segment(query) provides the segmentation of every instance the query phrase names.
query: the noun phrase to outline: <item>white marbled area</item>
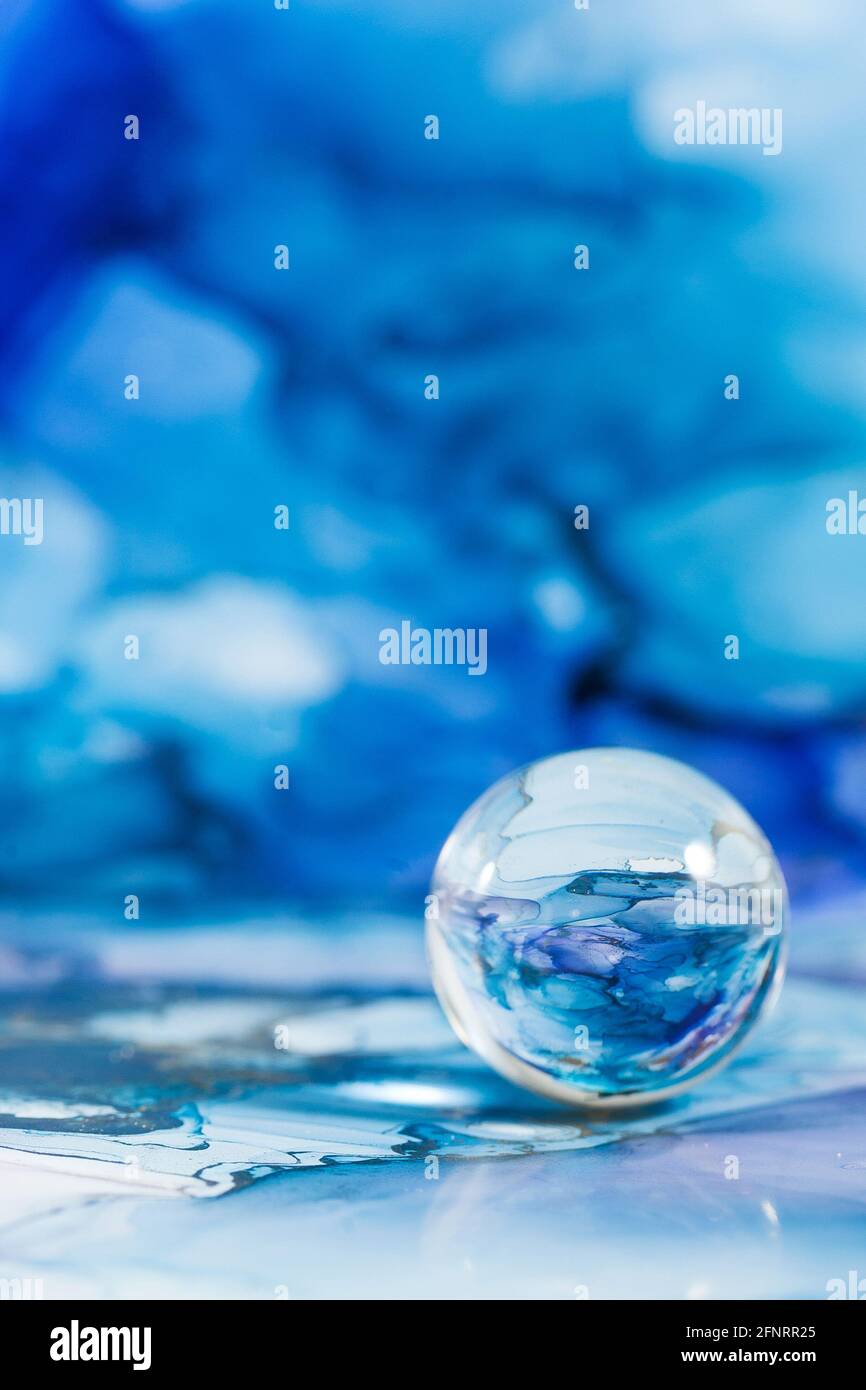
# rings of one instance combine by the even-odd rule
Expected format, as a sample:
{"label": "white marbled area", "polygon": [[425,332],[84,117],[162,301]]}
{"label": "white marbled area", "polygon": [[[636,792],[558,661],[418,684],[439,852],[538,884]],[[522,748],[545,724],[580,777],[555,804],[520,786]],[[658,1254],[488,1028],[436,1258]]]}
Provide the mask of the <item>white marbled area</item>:
{"label": "white marbled area", "polygon": [[[826,1281],[863,1265],[864,1219],[866,1036],[860,991],[793,980],[782,1008],[764,1030],[760,1044],[677,1108],[612,1127],[535,1105],[492,1078],[459,1049],[431,1054],[436,1064],[413,1081],[387,1082],[388,1063],[379,1065],[380,1080],[299,1089],[295,1103],[265,1095],[203,1107],[208,1170],[217,1179],[256,1161],[291,1171],[215,1203],[179,1201],[144,1185],[156,1172],[145,1170],[130,1184],[105,1177],[137,1149],[128,1137],[94,1142],[85,1164],[51,1156],[43,1167],[0,1165],[0,1278],[40,1278],[47,1297],[523,1297],[571,1299],[577,1286],[589,1284],[591,1297],[822,1297]],[[415,1121],[440,1124],[437,1180],[426,1179],[424,1162],[399,1157],[387,1147]],[[198,1191],[183,1173],[193,1155],[188,1127],[171,1145],[150,1150],[183,1191]],[[732,1155],[741,1167],[737,1182],[723,1176]]]}
{"label": "white marbled area", "polygon": [[[3,1104],[27,1124],[0,1132],[0,1279],[40,1279],[45,1297],[575,1297],[574,1288],[588,1284],[591,1297],[822,1297],[827,1280],[864,1266],[866,1026],[861,984],[832,975],[841,953],[855,960],[858,904],[850,902],[795,927],[791,974],[777,1011],[729,1067],[675,1106],[613,1124],[549,1107],[502,1082],[454,1041],[433,1000],[410,991],[418,931],[404,939],[402,980],[392,990],[353,997],[348,990],[362,951],[339,964],[329,960],[330,988],[291,997],[273,984],[232,994],[230,957],[249,959],[234,930],[197,929],[128,940],[135,966],[125,975],[123,938],[92,934],[90,959],[95,975],[111,960],[113,985],[68,1036],[54,1019],[58,1045],[123,1046],[198,1075],[202,1088],[174,1112],[181,1124],[147,1132],[92,1132],[125,1108],[108,1094],[83,1098],[3,1087]],[[181,964],[210,931],[224,972],[215,994],[131,1009],[120,985],[162,965],[175,991],[183,984]],[[208,1083],[240,1066],[249,1079],[234,1095]],[[285,932],[284,963],[316,932]],[[268,1049],[270,1027],[286,1024],[291,1051]],[[42,943],[60,962],[60,925]],[[723,1177],[730,1156],[740,1163],[738,1181]],[[190,1202],[188,1196],[229,1194],[219,1202]],[[438,1161],[438,1177],[426,1177],[431,1157]],[[372,955],[382,945],[366,935]]]}

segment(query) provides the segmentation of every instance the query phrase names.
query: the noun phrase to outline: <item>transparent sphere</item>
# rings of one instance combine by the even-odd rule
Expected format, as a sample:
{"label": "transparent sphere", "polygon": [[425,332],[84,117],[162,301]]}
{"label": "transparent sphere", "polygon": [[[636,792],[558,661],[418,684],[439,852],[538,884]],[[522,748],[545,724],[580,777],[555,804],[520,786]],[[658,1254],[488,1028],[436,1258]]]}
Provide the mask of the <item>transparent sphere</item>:
{"label": "transparent sphere", "polygon": [[767,839],[742,807],[718,785],[682,763],[655,754],[619,748],[592,748],[551,757],[515,771],[491,787],[461,818],[439,854],[427,914],[427,942],[436,993],[459,1037],[509,1079],[562,1102],[611,1108],[668,1098],[726,1061],[782,985],[787,898],[783,877]]}

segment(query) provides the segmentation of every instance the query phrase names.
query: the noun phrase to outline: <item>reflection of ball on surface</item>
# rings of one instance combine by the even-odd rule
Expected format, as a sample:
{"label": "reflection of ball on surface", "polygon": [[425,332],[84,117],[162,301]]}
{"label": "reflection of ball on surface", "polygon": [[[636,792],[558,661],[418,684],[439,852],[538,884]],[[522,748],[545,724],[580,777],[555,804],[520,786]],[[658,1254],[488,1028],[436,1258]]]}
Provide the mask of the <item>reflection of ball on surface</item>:
{"label": "reflection of ball on surface", "polygon": [[560,1101],[613,1107],[661,1099],[692,1083],[728,1058],[777,991],[783,973],[786,894],[781,871],[763,834],[740,805],[722,788],[686,765],[655,754],[603,747],[565,754],[522,767],[495,784],[464,814],[444,845],[433,878],[437,913],[428,916],[428,947],[436,991],[458,1035],[506,1077]]}

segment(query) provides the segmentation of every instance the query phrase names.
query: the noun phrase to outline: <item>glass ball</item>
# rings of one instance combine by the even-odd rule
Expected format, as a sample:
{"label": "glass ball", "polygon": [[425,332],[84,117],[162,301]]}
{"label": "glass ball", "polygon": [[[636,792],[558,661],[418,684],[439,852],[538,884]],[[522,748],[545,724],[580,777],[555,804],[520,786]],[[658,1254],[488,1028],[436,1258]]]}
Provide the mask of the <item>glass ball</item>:
{"label": "glass ball", "polygon": [[591,748],[544,759],[513,772],[486,791],[463,815],[443,847],[436,866],[427,913],[427,944],[434,984],[441,1003],[459,1037],[510,1080],[561,1102],[612,1109],[669,1098],[727,1061],[782,985],[787,896],[783,877],[768,840],[744,809],[716,783],[679,761],[625,748]]}

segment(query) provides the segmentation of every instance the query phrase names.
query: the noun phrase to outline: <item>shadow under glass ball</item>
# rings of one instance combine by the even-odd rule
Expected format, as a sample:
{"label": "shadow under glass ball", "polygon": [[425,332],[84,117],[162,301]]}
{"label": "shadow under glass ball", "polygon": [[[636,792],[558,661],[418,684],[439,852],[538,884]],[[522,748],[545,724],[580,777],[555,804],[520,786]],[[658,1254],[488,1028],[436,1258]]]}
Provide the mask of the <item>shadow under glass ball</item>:
{"label": "shadow under glass ball", "polygon": [[620,748],[593,748],[548,758],[517,770],[494,785],[463,815],[442,849],[435,871],[427,927],[427,946],[436,993],[458,1036],[510,1080],[561,1102],[608,1109],[648,1104],[671,1097],[727,1061],[782,985],[788,895],[773,849],[751,817],[723,788],[688,766],[656,754]]}

